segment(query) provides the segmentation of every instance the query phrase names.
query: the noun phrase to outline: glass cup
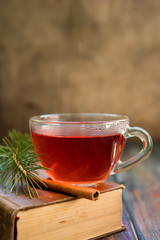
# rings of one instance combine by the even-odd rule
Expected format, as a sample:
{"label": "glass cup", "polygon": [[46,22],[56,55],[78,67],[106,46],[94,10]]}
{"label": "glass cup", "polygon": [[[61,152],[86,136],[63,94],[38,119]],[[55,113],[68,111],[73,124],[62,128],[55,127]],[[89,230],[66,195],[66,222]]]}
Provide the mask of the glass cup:
{"label": "glass cup", "polygon": [[[76,114],[51,114],[32,117],[29,121],[31,135],[33,144],[36,154],[38,154],[43,166],[52,169],[50,170],[46,170],[49,176],[53,180],[75,184],[86,184],[88,185],[98,183],[104,181],[111,173],[118,173],[126,170],[148,157],[152,149],[152,140],[149,134],[144,129],[137,127],[130,127],[128,117],[119,115],[107,114],[102,114],[78,113]],[[139,137],[143,144],[143,148],[138,154],[123,162],[120,159],[125,143],[126,139],[132,137]]]}

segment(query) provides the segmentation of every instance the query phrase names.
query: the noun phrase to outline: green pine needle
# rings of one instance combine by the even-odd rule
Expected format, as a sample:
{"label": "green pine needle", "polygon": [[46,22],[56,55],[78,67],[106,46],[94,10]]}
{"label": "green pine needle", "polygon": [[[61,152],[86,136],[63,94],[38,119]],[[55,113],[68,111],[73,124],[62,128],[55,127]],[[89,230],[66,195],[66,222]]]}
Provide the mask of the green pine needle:
{"label": "green pine needle", "polygon": [[3,189],[6,193],[10,188],[11,193],[15,188],[16,192],[16,195],[18,195],[18,189],[19,185],[21,185],[24,193],[27,193],[24,187],[24,183],[26,185],[28,193],[31,199],[35,194],[38,198],[38,193],[36,189],[37,187],[41,189],[40,185],[33,179],[37,179],[40,182],[46,187],[45,183],[42,182],[38,176],[37,170],[43,169],[43,170],[47,169],[38,164],[38,157],[34,151],[30,135],[28,134],[23,134],[19,131],[15,130],[11,130],[13,131],[9,131],[8,136],[2,139],[3,143],[0,147],[0,183]]}

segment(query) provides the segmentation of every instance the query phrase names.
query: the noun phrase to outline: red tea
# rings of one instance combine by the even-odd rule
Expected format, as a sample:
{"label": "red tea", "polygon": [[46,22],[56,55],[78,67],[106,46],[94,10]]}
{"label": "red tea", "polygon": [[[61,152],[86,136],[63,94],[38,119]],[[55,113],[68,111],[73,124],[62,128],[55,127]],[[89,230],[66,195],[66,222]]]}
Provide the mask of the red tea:
{"label": "red tea", "polygon": [[116,134],[108,136],[52,136],[39,134],[32,132],[32,139],[35,150],[37,154],[41,154],[40,158],[42,161],[42,165],[53,170],[54,171],[47,171],[49,176],[53,179],[57,181],[63,181],[71,183],[81,184],[86,183],[84,184],[94,183],[102,181],[108,177],[112,168],[119,159],[121,154],[124,143],[125,137],[121,134]]}

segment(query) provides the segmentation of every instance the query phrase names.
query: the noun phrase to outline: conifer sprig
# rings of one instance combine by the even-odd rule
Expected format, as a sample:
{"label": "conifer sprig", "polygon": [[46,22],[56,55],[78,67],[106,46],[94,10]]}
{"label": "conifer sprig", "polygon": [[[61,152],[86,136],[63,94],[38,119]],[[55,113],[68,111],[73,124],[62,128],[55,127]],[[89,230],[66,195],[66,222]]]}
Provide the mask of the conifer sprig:
{"label": "conifer sprig", "polygon": [[34,196],[38,196],[37,187],[41,189],[41,188],[35,179],[41,182],[46,186],[41,180],[38,176],[37,170],[43,169],[43,170],[47,169],[38,164],[38,157],[34,151],[30,135],[28,134],[23,134],[19,131],[15,130],[11,130],[13,131],[9,131],[8,136],[3,138],[3,145],[0,145],[0,183],[3,189],[6,193],[8,190],[11,192],[15,189],[17,196],[18,194],[18,189],[20,184],[24,192],[26,192],[24,185],[26,185],[30,198]]}

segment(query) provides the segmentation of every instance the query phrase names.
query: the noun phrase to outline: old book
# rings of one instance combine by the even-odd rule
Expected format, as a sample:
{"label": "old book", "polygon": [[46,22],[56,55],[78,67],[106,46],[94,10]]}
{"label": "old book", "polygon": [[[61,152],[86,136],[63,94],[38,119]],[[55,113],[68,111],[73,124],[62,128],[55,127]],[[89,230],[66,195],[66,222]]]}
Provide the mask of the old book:
{"label": "old book", "polygon": [[107,181],[97,185],[95,188],[99,190],[101,194],[98,201],[93,201],[83,198],[79,198],[48,190],[38,190],[39,194],[39,198],[28,199],[30,198],[21,192],[17,196],[13,193],[4,193],[0,188],[0,240],[54,240],[52,239],[60,240],[64,239],[77,240],[97,238],[117,232],[125,229],[122,223],[122,195],[123,185],[122,185]]}

